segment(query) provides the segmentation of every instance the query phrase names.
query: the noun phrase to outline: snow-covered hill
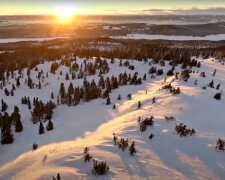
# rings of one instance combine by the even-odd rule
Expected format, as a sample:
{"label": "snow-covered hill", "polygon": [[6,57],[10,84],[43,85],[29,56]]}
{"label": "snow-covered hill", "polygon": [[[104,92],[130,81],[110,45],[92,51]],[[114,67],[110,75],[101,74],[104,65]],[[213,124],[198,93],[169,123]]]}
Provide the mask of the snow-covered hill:
{"label": "snow-covered hill", "polygon": [[[25,77],[21,79],[21,86],[15,90],[14,96],[6,96],[4,90],[0,90],[0,95],[9,106],[7,111],[11,113],[15,104],[19,107],[24,130],[20,133],[14,133],[14,144],[6,145],[0,145],[0,179],[50,179],[60,173],[62,179],[188,179],[223,179],[225,175],[225,152],[215,150],[216,141],[220,137],[225,140],[225,106],[224,97],[219,101],[213,98],[217,90],[207,87],[204,91],[202,87],[207,85],[212,79],[216,85],[221,82],[221,91],[225,86],[225,66],[212,58],[206,60],[198,59],[201,63],[201,68],[193,67],[195,73],[191,73],[187,83],[180,79],[173,81],[172,86],[180,88],[181,94],[173,95],[167,90],[161,90],[166,76],[166,72],[172,67],[167,64],[163,67],[157,64],[151,65],[163,69],[165,74],[151,79],[149,73],[146,80],[140,85],[133,85],[121,86],[110,93],[111,105],[106,105],[106,100],[101,98],[87,102],[83,102],[75,106],[60,105],[55,108],[53,116],[54,130],[41,135],[38,134],[39,124],[33,124],[31,120],[31,114],[26,105],[21,105],[21,97],[28,96],[32,99],[37,97],[45,102],[51,99],[51,91],[56,96],[59,92],[60,83],[64,82],[66,89],[71,81],[75,87],[83,85],[83,79],[65,80],[65,75],[70,69],[65,66],[60,66],[55,75],[50,73],[51,62],[46,62],[37,66],[38,71],[31,70],[31,78],[38,84],[37,74],[42,70],[45,75],[48,71],[48,78],[44,79],[44,86],[40,89],[29,89],[25,83]],[[106,77],[117,76],[125,71],[132,74],[137,71],[141,78],[152,67],[147,63],[129,60],[131,64],[135,67],[134,71],[119,65],[117,58],[114,64],[107,60],[111,71],[103,76]],[[92,176],[92,161],[84,162],[83,152],[85,147],[89,147],[91,156],[100,161],[106,161],[109,166],[109,173],[104,176]],[[130,156],[128,148],[123,151],[116,146],[113,141],[113,132],[119,137],[129,138],[129,143],[135,141],[137,152],[134,156]],[[175,124],[183,123],[197,132],[194,136],[182,137],[174,134]],[[145,132],[140,132],[138,118],[154,116],[155,123],[153,127],[148,127]],[[88,81],[94,80],[98,82],[98,73],[93,76],[87,76]],[[15,80],[9,78],[6,88],[10,89]],[[166,121],[164,116],[174,116],[177,121]],[[32,151],[32,144],[36,142],[39,146],[38,150]],[[167,83],[173,80],[174,76],[166,78]],[[200,72],[206,72],[206,78],[200,76]],[[128,93],[132,94],[132,100],[127,99]],[[138,100],[143,105],[138,110]],[[212,76],[214,69],[217,69],[216,76]],[[78,59],[78,64],[82,63],[84,59]],[[174,70],[181,71],[180,65]],[[122,100],[117,100],[118,95],[122,96]],[[112,104],[116,104],[116,109],[112,109]],[[153,138],[149,139],[150,133],[154,134]],[[43,156],[48,157],[44,163]],[[59,75],[61,70],[64,75]],[[154,97],[156,102],[152,103]]]}

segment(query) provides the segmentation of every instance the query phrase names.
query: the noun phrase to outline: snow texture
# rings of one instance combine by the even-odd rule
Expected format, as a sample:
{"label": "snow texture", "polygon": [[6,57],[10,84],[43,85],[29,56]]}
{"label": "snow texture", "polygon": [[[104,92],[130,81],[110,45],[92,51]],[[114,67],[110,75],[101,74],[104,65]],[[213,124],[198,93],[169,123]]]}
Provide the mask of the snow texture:
{"label": "snow texture", "polygon": [[[0,179],[50,179],[59,172],[63,179],[183,179],[224,179],[225,171],[225,154],[215,150],[215,142],[220,137],[225,139],[225,125],[224,96],[221,101],[216,101],[213,97],[217,90],[208,88],[204,91],[201,87],[214,79],[215,84],[221,82],[221,89],[225,89],[225,67],[214,59],[200,60],[202,65],[197,74],[198,67],[192,68],[197,72],[191,74],[191,78],[186,82],[179,80],[173,81],[173,86],[181,88],[181,95],[172,95],[166,90],[159,91],[162,85],[165,75],[159,76],[152,80],[149,75],[142,85],[121,87],[110,94],[111,101],[116,104],[116,109],[105,105],[105,100],[100,99],[70,107],[62,104],[56,108],[53,118],[55,129],[42,135],[38,134],[38,125],[34,125],[31,121],[31,115],[26,106],[20,104],[21,96],[38,97],[44,101],[50,100],[50,93],[58,94],[60,83],[64,81],[66,89],[71,81],[75,86],[82,85],[83,80],[65,80],[65,73],[69,71],[68,67],[62,66],[57,70],[56,75],[49,74],[49,78],[44,80],[50,84],[40,89],[30,89],[23,83],[15,92],[15,97],[6,97],[2,90],[0,94],[9,106],[8,112],[12,113],[14,104],[19,106],[24,127],[24,131],[14,136],[14,143],[9,145],[0,145]],[[107,162],[109,166],[109,173],[103,177],[93,176],[91,172],[92,162],[84,163],[83,150],[87,145],[90,149],[90,154],[96,159]],[[112,139],[115,132],[119,137],[127,137],[131,141],[136,141],[137,154],[132,158],[127,150],[123,151],[114,146]],[[175,123],[184,123],[198,132],[195,136],[181,138],[173,133]],[[148,117],[152,115],[156,118],[154,127],[150,127],[144,132],[140,133],[137,121],[139,116]],[[109,59],[110,71],[105,77],[115,75],[125,71],[130,72],[126,67],[119,67],[119,59],[112,65]],[[150,66],[144,62],[130,61],[141,76],[149,70]],[[38,65],[38,69],[48,73],[52,63],[47,62]],[[169,122],[165,121],[164,115],[176,117],[176,122]],[[31,151],[33,142],[39,144],[39,149]],[[100,79],[96,76],[87,76],[87,80]],[[34,80],[38,73],[32,70],[31,76]],[[207,78],[199,77],[202,71],[206,72]],[[163,68],[165,73],[171,67],[167,64]],[[132,100],[125,99],[128,93],[132,94]],[[217,69],[216,77],[212,77],[213,69]],[[141,109],[137,109],[138,100],[142,103]],[[149,141],[150,132],[155,135],[153,139]],[[47,155],[46,161],[43,166],[42,158]],[[152,97],[156,97],[156,103],[152,104]],[[122,101],[116,100],[120,93]],[[174,77],[166,79],[168,83]],[[58,75],[62,69],[63,76]],[[193,84],[197,78],[198,85]],[[83,59],[77,60],[80,64]],[[175,68],[180,71],[180,66]]]}

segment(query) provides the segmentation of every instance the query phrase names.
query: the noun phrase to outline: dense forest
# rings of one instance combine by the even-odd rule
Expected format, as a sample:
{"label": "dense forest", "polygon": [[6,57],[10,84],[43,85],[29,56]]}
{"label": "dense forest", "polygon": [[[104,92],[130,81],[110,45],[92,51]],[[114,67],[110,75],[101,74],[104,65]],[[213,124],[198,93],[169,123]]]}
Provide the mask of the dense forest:
{"label": "dense forest", "polygon": [[109,39],[105,38],[99,39],[85,40],[62,42],[58,42],[55,46],[53,42],[51,46],[47,43],[43,43],[39,45],[33,46],[26,45],[21,47],[14,50],[6,51],[0,54],[0,79],[2,79],[2,75],[6,70],[9,71],[20,69],[27,67],[33,68],[38,64],[47,61],[54,61],[64,57],[70,58],[76,56],[88,58],[93,57],[113,58],[126,59],[134,59],[139,60],[154,59],[154,61],[165,60],[172,60],[175,64],[179,64],[184,62],[189,63],[191,59],[191,56],[200,56],[200,55],[204,58],[211,56],[221,59],[225,57],[225,46],[214,46],[205,48],[189,47],[176,47],[165,45],[152,44],[148,44],[143,42],[138,44],[130,42],[115,42],[119,44],[116,48],[106,49],[99,49],[97,45],[104,43],[115,43],[114,40]]}

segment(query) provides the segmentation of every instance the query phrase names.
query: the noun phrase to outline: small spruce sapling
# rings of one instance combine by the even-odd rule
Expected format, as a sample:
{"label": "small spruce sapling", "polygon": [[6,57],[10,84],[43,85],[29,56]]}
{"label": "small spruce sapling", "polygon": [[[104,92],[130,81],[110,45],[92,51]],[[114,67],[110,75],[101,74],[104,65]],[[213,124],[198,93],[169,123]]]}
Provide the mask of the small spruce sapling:
{"label": "small spruce sapling", "polygon": [[142,102],[138,101],[138,109],[140,109],[142,104],[140,103]]}
{"label": "small spruce sapling", "polygon": [[133,141],[130,146],[129,149],[131,157],[132,155],[133,157],[135,153],[136,155],[137,151],[135,146],[135,142]]}
{"label": "small spruce sapling", "polygon": [[107,97],[106,101],[106,105],[110,105],[111,103],[110,97]]}
{"label": "small spruce sapling", "polygon": [[92,157],[89,153],[89,149],[90,148],[86,147],[84,149],[83,155],[84,153],[84,162],[89,162],[92,158]]}
{"label": "small spruce sapling", "polygon": [[47,131],[50,131],[54,129],[54,126],[51,120],[49,120],[47,125],[46,128]]}
{"label": "small spruce sapling", "polygon": [[149,139],[152,140],[154,136],[154,134],[152,132],[149,136]]}
{"label": "small spruce sapling", "polygon": [[42,122],[40,122],[39,128],[39,132],[40,136],[42,134],[44,134],[44,127]]}

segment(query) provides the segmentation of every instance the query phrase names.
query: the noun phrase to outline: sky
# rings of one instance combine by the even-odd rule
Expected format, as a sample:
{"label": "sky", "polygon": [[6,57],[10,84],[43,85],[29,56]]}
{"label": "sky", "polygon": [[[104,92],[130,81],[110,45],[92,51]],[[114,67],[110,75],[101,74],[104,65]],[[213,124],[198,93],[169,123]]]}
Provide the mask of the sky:
{"label": "sky", "polygon": [[114,15],[119,14],[154,14],[152,15],[159,14],[221,14],[225,15],[225,0],[0,0],[0,15],[37,14],[53,14],[55,8],[66,7],[70,6],[77,10],[75,13],[80,14],[110,14]]}

